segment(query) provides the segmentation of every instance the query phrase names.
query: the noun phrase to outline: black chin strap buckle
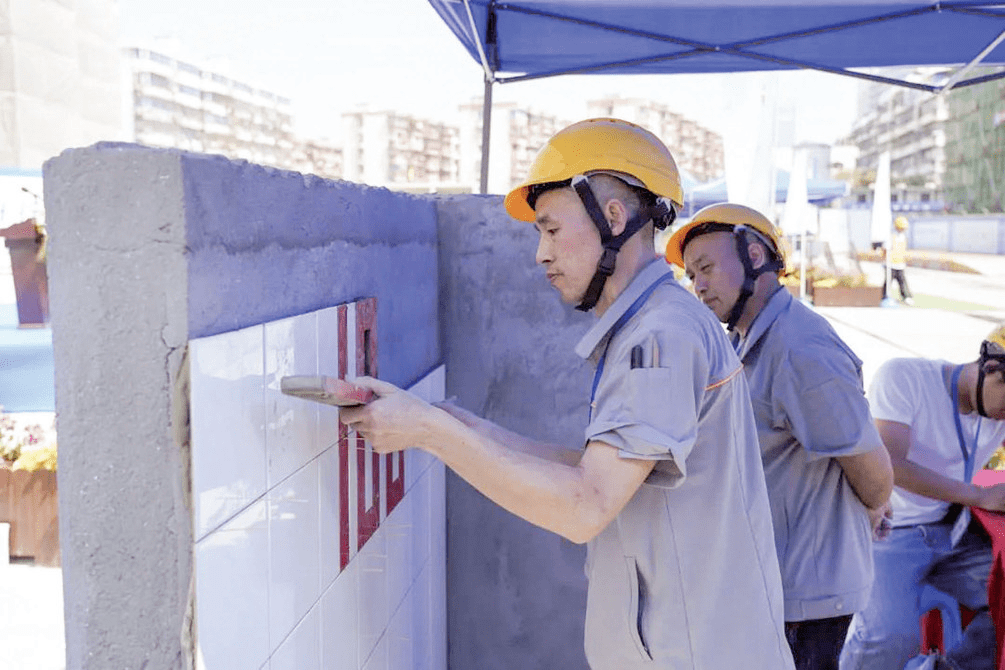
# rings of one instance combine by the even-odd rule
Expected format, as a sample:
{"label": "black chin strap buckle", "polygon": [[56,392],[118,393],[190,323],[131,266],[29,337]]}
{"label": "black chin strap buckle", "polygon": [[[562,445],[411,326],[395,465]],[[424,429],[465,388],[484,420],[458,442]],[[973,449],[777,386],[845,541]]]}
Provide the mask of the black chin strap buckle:
{"label": "black chin strap buckle", "polygon": [[618,250],[606,245],[596,271],[606,277],[610,277],[614,272]]}

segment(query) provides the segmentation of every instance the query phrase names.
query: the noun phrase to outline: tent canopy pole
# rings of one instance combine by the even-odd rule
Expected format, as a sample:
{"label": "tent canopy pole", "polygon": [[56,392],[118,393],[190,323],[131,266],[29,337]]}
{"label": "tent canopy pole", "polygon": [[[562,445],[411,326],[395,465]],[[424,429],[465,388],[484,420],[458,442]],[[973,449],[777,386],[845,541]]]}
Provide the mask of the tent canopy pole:
{"label": "tent canopy pole", "polygon": [[481,160],[480,173],[480,194],[488,194],[489,153],[492,107],[493,82],[490,77],[486,76],[484,80],[484,89],[482,119]]}

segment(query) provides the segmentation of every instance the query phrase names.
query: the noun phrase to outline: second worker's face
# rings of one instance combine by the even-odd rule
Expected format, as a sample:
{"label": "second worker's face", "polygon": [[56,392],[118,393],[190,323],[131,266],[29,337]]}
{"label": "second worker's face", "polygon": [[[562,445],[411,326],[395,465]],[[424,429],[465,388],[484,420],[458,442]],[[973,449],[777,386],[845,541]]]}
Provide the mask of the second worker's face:
{"label": "second worker's face", "polygon": [[730,313],[739,296],[745,275],[742,264],[737,254],[734,237],[731,233],[724,231],[718,231],[699,235],[689,242],[683,253],[686,273],[692,282],[694,291],[698,298],[715,313],[721,322],[727,323]]}
{"label": "second worker's face", "polygon": [[563,301],[570,304],[580,303],[596,270],[602,251],[599,233],[575,192],[569,188],[560,188],[545,192],[537,199],[535,211],[536,217],[535,226],[540,234],[535,261],[544,267],[548,279],[559,293]]}

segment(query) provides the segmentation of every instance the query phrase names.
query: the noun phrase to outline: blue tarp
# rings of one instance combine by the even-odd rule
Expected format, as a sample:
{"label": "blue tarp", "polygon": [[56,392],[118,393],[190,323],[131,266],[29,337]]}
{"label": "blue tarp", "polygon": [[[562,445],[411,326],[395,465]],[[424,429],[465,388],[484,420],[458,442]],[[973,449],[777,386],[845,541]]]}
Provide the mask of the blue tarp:
{"label": "blue tarp", "polygon": [[[572,73],[652,74],[657,73],[697,73],[806,68],[850,74],[848,68],[927,65],[960,65],[972,62],[990,47],[983,59],[984,64],[1005,64],[1005,43],[997,42],[1005,29],[1005,10],[1001,3],[965,1],[945,2],[834,0],[522,0],[513,3],[482,0],[428,0],[476,61],[486,62],[491,73],[517,73],[512,76],[493,76],[498,83]],[[897,82],[919,88],[932,88],[926,85]]]}

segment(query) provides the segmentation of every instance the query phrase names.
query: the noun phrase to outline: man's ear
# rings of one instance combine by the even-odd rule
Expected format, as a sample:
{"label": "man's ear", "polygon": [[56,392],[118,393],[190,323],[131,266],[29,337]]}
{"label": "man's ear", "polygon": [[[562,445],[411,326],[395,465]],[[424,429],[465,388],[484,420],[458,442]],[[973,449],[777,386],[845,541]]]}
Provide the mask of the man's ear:
{"label": "man's ear", "polygon": [[621,234],[625,229],[628,219],[628,210],[622,201],[617,198],[610,198],[604,206],[603,210],[608,222],[613,236]]}
{"label": "man's ear", "polygon": [[768,262],[768,257],[767,252],[763,245],[755,241],[748,242],[748,254],[753,268],[758,269]]}

